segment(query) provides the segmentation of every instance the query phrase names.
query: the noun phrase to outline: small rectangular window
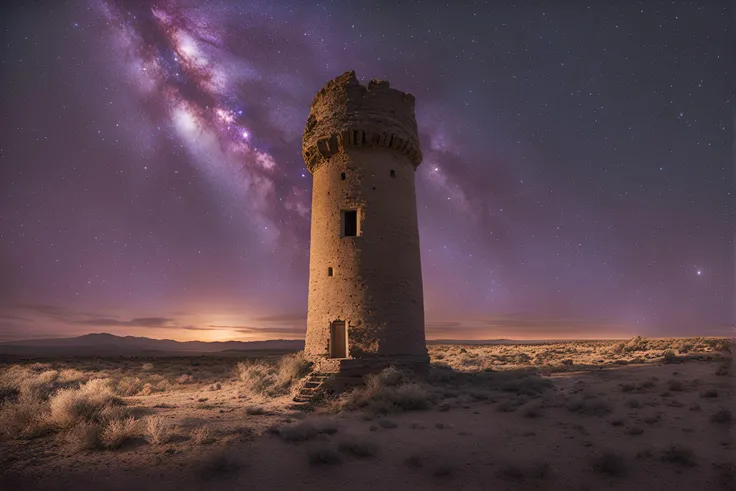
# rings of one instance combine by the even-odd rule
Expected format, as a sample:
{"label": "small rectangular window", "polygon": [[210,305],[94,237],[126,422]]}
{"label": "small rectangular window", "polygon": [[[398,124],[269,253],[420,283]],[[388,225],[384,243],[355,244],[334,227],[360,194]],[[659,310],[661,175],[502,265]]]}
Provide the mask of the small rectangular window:
{"label": "small rectangular window", "polygon": [[333,275],[333,269],[332,267],[328,267],[328,276],[332,277]]}
{"label": "small rectangular window", "polygon": [[342,236],[345,237],[358,236],[360,231],[359,224],[359,217],[358,210],[341,210],[341,228]]}

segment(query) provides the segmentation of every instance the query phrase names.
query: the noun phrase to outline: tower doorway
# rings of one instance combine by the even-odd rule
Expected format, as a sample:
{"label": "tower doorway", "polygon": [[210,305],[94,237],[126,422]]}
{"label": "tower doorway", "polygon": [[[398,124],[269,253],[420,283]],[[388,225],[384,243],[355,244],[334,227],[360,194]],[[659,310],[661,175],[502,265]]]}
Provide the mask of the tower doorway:
{"label": "tower doorway", "polygon": [[347,327],[345,321],[334,321],[331,323],[330,334],[330,358],[347,358]]}

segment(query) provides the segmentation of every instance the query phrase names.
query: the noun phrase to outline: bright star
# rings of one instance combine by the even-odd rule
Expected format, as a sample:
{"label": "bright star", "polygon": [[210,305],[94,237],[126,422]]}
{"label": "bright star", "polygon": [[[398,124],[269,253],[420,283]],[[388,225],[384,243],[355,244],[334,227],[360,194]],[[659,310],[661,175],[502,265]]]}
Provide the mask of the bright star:
{"label": "bright star", "polygon": [[696,273],[699,277],[700,276],[702,275],[702,271],[701,270],[697,270]]}
{"label": "bright star", "polygon": [[247,131],[243,131],[242,133],[242,137],[246,139],[249,137],[249,133]]}

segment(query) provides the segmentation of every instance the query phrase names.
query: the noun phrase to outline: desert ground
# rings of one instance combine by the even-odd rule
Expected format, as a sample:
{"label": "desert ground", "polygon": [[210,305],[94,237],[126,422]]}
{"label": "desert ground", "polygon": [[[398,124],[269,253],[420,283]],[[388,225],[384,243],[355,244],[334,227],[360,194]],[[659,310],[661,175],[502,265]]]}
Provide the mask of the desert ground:
{"label": "desert ground", "polygon": [[441,345],[429,347],[432,363],[428,373],[420,376],[391,369],[367,378],[364,385],[326,394],[307,409],[294,407],[292,400],[310,369],[300,353],[256,352],[246,356],[51,358],[0,357],[0,482],[6,490],[40,489],[150,490],[173,489],[440,489],[659,490],[734,489],[734,379],[729,341],[721,338],[651,339],[637,337],[629,340],[478,346]]}

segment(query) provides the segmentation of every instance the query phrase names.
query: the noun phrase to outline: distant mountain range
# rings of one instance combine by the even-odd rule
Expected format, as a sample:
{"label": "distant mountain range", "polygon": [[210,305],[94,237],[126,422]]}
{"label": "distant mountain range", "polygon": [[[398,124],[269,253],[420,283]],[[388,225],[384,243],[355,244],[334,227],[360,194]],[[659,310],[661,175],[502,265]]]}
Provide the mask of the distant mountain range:
{"label": "distant mountain range", "polygon": [[197,354],[218,353],[235,354],[242,351],[263,350],[284,350],[295,351],[303,349],[304,341],[298,340],[234,341],[215,342],[162,340],[143,337],[126,336],[122,337],[106,333],[94,333],[77,337],[22,340],[0,343],[0,354],[36,355],[111,355],[160,354]]}
{"label": "distant mountain range", "polygon": [[[304,340],[297,340],[235,341],[227,341],[217,342],[164,340],[130,336],[118,336],[106,333],[94,333],[77,337],[22,340],[0,343],[0,355],[49,356],[67,355],[108,356],[114,355],[125,356],[148,355],[152,356],[213,354],[234,355],[244,352],[258,350],[297,351],[304,348]],[[482,340],[439,339],[426,341],[428,345],[448,344],[453,345],[533,344],[543,344],[551,341],[541,340],[533,340],[520,341],[508,339]]]}

